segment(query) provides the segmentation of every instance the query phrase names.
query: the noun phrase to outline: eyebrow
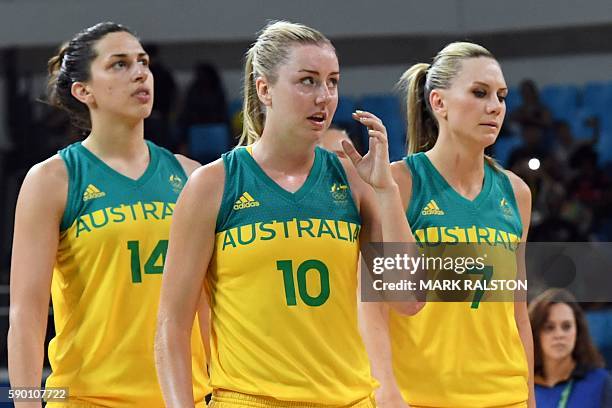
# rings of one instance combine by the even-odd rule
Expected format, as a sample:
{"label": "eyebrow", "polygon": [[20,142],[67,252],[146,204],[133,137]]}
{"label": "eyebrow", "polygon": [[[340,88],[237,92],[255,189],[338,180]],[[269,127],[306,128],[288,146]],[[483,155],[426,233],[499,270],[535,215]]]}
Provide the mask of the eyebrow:
{"label": "eyebrow", "polygon": [[[484,82],[478,81],[474,81],[474,83],[472,84],[484,86],[486,87],[490,87],[490,85]],[[498,89],[503,91],[505,90],[506,91],[509,89],[506,87]]]}
{"label": "eyebrow", "polygon": [[[129,56],[130,54],[123,53],[119,53],[117,54],[113,54],[108,57],[109,58],[116,58],[114,57],[120,58],[124,58]],[[148,58],[148,54],[146,52],[142,52],[137,54],[138,57],[147,56]]]}
{"label": "eyebrow", "polygon": [[[315,70],[302,69],[297,72],[304,72],[313,74],[318,75],[319,75],[319,72]],[[333,72],[331,72],[330,75],[339,75],[339,72],[335,71]]]}
{"label": "eyebrow", "polygon": [[574,321],[571,319],[565,319],[563,320],[547,320],[546,323],[551,324],[558,324],[567,323],[571,323]]}

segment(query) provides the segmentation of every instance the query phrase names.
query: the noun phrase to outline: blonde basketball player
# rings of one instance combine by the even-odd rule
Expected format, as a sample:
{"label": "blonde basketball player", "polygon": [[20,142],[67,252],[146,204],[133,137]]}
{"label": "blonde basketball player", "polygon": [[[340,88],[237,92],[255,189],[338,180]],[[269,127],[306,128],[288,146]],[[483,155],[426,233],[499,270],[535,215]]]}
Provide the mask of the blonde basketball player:
{"label": "blonde basketball player", "polygon": [[[69,398],[47,403],[48,407],[164,407],[163,399],[156,376],[153,353],[155,325],[163,267],[174,204],[189,174],[198,166],[196,162],[169,152],[145,140],[143,133],[144,120],[151,112],[153,100],[153,79],[148,67],[148,57],[137,38],[125,27],[112,23],[100,23],[79,33],[49,62],[51,103],[67,111],[77,125],[89,133],[85,140],[69,146],[30,170],[23,184],[17,204],[11,273],[10,329],[8,338],[10,382],[13,388],[40,387],[50,292],[52,300],[56,335],[50,343],[48,353],[52,371],[45,386],[66,388]],[[193,358],[192,405],[203,406],[208,389],[203,342],[193,318],[189,328]],[[19,406],[40,406],[40,402],[15,404]]]}
{"label": "blonde basketball player", "polygon": [[[295,23],[277,22],[267,26],[247,53],[245,73],[244,127],[241,146],[194,173],[177,204],[163,284],[156,351],[158,372],[168,407],[185,407],[191,404],[188,331],[202,284],[207,287],[211,304],[211,380],[214,391],[211,406],[216,408],[247,407],[372,407],[375,384],[357,322],[357,265],[360,241],[382,240],[381,223],[387,239],[411,236],[389,165],[385,127],[374,115],[359,111],[353,116],[370,129],[370,152],[362,158],[350,145],[344,145],[355,167],[340,161],[336,155],[317,146],[337,107],[339,71],[338,60],[331,42],[316,30]],[[383,407],[404,407],[398,390],[395,400],[388,400]],[[388,217],[377,222],[377,197]]]}
{"label": "blonde basketball player", "polygon": [[[484,149],[495,142],[504,118],[507,87],[499,64],[490,52],[477,44],[465,43],[451,43],[438,53],[431,64],[418,64],[406,71],[400,82],[407,90],[409,154],[405,160],[392,164],[395,179],[399,186],[406,214],[417,240],[425,245],[443,242],[450,247],[458,243],[468,243],[488,248],[497,248],[507,255],[504,263],[491,265],[492,279],[501,271],[513,269],[519,278],[525,273],[522,249],[516,253],[505,248],[514,248],[519,241],[526,242],[529,223],[531,195],[527,185],[515,175],[502,169],[484,154]],[[480,302],[474,295],[465,302],[429,302],[420,314],[408,317],[399,316],[392,311],[386,317],[391,337],[394,372],[405,400],[413,407],[533,407],[533,344],[525,300]]]}

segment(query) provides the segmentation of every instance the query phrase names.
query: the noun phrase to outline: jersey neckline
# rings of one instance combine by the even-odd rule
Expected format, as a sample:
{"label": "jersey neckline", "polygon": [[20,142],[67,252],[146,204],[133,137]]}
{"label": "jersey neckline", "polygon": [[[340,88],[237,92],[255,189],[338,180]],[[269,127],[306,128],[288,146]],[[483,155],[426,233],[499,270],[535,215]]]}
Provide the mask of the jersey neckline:
{"label": "jersey neckline", "polygon": [[146,169],[140,177],[136,179],[127,176],[115,170],[79,142],[77,143],[77,147],[85,156],[98,165],[99,165],[102,170],[118,181],[136,187],[143,185],[149,180],[156,170],[158,162],[158,156],[156,150],[152,147],[152,143],[145,139],[149,154],[149,162]]}
{"label": "jersey neckline", "polygon": [[312,167],[305,181],[299,189],[295,192],[291,192],[283,188],[270,177],[263,170],[255,160],[252,155],[248,150],[249,147],[239,148],[238,152],[245,161],[248,167],[253,171],[256,176],[273,190],[283,197],[292,202],[298,202],[304,198],[312,189],[319,177],[321,172],[321,154],[318,147],[315,147],[315,155]]}
{"label": "jersey neckline", "polygon": [[443,188],[445,193],[453,199],[457,200],[465,206],[473,208],[477,208],[488,198],[492,185],[492,177],[490,165],[485,160],[484,167],[484,176],[482,188],[476,197],[471,200],[462,195],[455,190],[442,175],[434,165],[424,151],[422,155],[424,163],[430,170],[436,180]]}

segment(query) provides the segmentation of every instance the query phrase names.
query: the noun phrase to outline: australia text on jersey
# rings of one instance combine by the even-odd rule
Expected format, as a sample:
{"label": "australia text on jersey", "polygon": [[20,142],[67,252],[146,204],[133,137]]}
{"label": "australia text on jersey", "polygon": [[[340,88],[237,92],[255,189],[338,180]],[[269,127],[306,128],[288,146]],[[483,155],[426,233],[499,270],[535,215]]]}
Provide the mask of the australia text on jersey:
{"label": "australia text on jersey", "polygon": [[449,245],[464,243],[496,245],[501,245],[508,249],[515,251],[521,238],[516,235],[499,229],[487,227],[480,227],[473,225],[468,227],[454,226],[431,226],[426,228],[415,230],[414,235],[419,245],[427,244],[427,246],[431,246],[439,244]]}
{"label": "australia text on jersey", "polygon": [[223,235],[222,243],[223,241],[222,250],[249,245],[257,241],[266,241],[278,238],[286,239],[297,238],[311,238],[318,239],[322,238],[333,239],[343,241],[354,242],[358,240],[361,225],[341,220],[331,220],[311,218],[307,219],[300,219],[294,218],[290,220],[278,221],[258,222],[230,228],[219,233]]}
{"label": "australia text on jersey", "polygon": [[132,222],[140,220],[163,220],[169,217],[172,217],[175,204],[164,202],[147,202],[137,201],[139,202],[128,204],[121,204],[117,206],[108,207],[91,212],[87,214],[80,215],[76,220],[76,239],[80,234],[90,232],[93,230],[104,227],[110,223],[120,223],[128,221]]}

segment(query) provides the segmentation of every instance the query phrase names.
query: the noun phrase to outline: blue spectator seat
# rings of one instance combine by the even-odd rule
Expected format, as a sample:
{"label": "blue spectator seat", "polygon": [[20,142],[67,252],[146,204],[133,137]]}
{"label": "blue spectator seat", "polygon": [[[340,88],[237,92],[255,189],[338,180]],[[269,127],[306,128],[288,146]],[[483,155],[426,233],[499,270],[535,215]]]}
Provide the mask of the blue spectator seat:
{"label": "blue spectator seat", "polygon": [[389,154],[390,160],[393,161],[401,160],[406,154],[406,124],[401,118],[397,117],[398,118],[391,118],[385,121],[384,122],[388,134]]}
{"label": "blue spectator seat", "polygon": [[[377,95],[369,95],[362,98],[357,104],[357,108],[374,114],[381,119],[387,130],[389,141],[390,160],[396,160],[401,159],[405,154],[405,131],[406,127],[400,101],[397,96],[390,94],[381,94]],[[362,133],[363,146],[368,146],[368,137],[364,126]]]}
{"label": "blue spectator seat", "polygon": [[569,85],[548,85],[550,86],[543,87],[540,93],[540,101],[549,108],[554,119],[558,120],[562,119],[567,120],[573,116],[578,107],[578,90],[575,86]]}
{"label": "blue spectator seat", "polygon": [[203,164],[216,160],[222,154],[230,149],[230,131],[228,127],[225,123],[218,123],[214,124],[198,125],[191,126],[188,130],[188,150],[192,158],[199,161]]}
{"label": "blue spectator seat", "polygon": [[360,109],[368,111],[383,119],[388,119],[393,117],[398,118],[402,118],[402,110],[399,98],[393,95],[380,94],[378,95],[369,95],[362,98],[358,105]]}
{"label": "blue spectator seat", "polygon": [[599,157],[599,164],[605,167],[612,163],[612,130],[608,127],[602,128],[599,140],[595,147],[595,148],[598,153]]}
{"label": "blue spectator seat", "polygon": [[586,124],[587,120],[592,117],[600,117],[600,115],[588,108],[583,107],[574,112],[574,114],[567,120],[570,126],[573,136],[577,139],[590,139],[593,135],[593,129]]}
{"label": "blue spectator seat", "polygon": [[595,344],[606,360],[606,366],[609,370],[612,366],[612,309],[605,309],[603,310],[596,310],[587,312],[586,315],[589,326],[589,331]]}
{"label": "blue spectator seat", "polygon": [[505,101],[506,105],[506,114],[508,115],[515,111],[522,103],[522,98],[518,87],[509,87],[508,94]]}
{"label": "blue spectator seat", "polygon": [[333,123],[337,124],[342,127],[346,127],[356,121],[352,118],[352,114],[355,110],[355,102],[353,98],[347,97],[340,97],[337,108],[335,114],[333,118]]}
{"label": "blue spectator seat", "polygon": [[507,167],[509,158],[513,150],[522,144],[522,141],[520,137],[515,135],[509,135],[504,137],[498,138],[493,146],[493,150],[494,152],[493,156],[503,167]]}
{"label": "blue spectator seat", "polygon": [[584,86],[582,94],[582,106],[599,115],[606,116],[612,112],[612,82],[589,82]]}
{"label": "blue spectator seat", "polygon": [[228,116],[230,119],[234,117],[234,115],[241,111],[242,109],[243,100],[241,99],[234,99],[229,103],[228,108]]}

